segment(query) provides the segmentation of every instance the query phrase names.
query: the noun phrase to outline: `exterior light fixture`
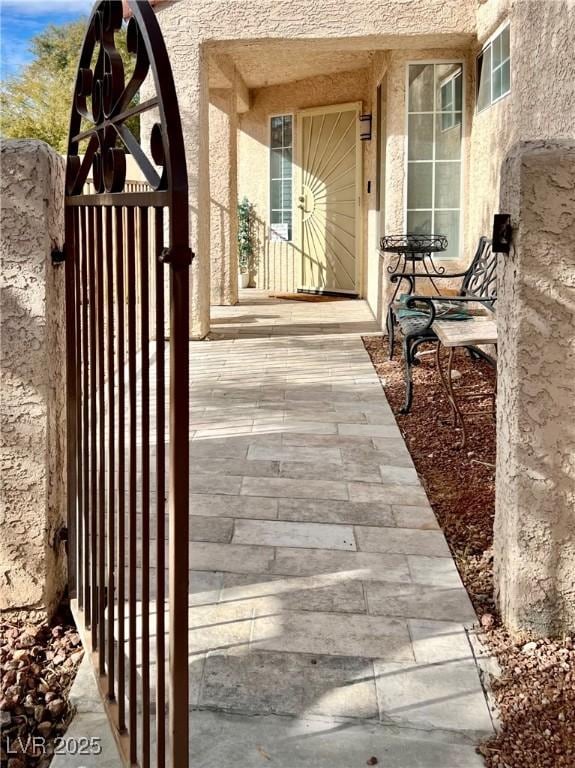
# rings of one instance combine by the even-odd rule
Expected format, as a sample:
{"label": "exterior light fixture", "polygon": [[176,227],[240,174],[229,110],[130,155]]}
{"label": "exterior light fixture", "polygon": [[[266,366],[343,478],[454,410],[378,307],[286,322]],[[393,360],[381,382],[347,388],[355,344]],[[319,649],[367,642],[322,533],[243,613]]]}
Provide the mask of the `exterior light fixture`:
{"label": "exterior light fixture", "polygon": [[363,141],[367,141],[371,140],[372,136],[372,116],[370,112],[366,114],[360,114],[359,118],[360,124],[360,139]]}
{"label": "exterior light fixture", "polygon": [[512,228],[510,215],[506,213],[494,214],[492,241],[492,252],[499,253],[509,254],[512,240]]}

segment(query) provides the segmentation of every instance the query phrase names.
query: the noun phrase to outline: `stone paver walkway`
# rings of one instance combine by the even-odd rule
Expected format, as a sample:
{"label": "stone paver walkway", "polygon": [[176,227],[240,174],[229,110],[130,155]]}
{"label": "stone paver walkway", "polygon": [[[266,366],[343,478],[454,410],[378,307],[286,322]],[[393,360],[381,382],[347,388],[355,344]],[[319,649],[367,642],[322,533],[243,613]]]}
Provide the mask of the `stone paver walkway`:
{"label": "stone paver walkway", "polygon": [[484,765],[473,745],[493,730],[465,626],[473,623],[474,613],[359,334],[378,332],[365,303],[358,301],[311,303],[270,301],[249,290],[238,307],[215,309],[214,341],[192,344],[191,551],[193,597],[190,669],[192,689],[191,768],[249,768],[268,765],[280,768],[349,768],[363,766],[372,755],[386,768],[475,768]]}

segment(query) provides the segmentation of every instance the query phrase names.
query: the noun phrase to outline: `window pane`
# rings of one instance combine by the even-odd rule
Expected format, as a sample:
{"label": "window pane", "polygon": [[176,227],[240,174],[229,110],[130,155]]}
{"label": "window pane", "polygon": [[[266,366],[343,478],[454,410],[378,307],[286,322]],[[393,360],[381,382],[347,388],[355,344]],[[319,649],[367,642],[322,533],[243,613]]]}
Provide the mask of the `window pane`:
{"label": "window pane", "polygon": [[432,175],[433,163],[408,163],[408,196],[407,207],[411,209],[416,208],[426,209],[432,207]]}
{"label": "window pane", "polygon": [[508,25],[502,32],[500,36],[501,44],[501,55],[502,61],[510,57],[510,28]]}
{"label": "window pane", "polygon": [[461,147],[462,141],[461,134],[462,112],[455,112],[451,114],[447,113],[438,114],[436,117],[436,141],[435,156],[436,160],[458,160],[461,156]]}
{"label": "window pane", "polygon": [[510,61],[508,60],[501,66],[501,90],[502,96],[510,91]]}
{"label": "window pane", "polygon": [[433,114],[426,115],[410,115],[408,118],[408,160],[431,160],[433,156]]}
{"label": "window pane", "polygon": [[502,72],[501,67],[493,72],[492,98],[493,101],[497,100],[502,94]]}
{"label": "window pane", "polygon": [[490,105],[491,98],[491,86],[490,82],[491,64],[491,47],[487,47],[477,59],[477,109],[480,111]]}
{"label": "window pane", "polygon": [[282,147],[283,131],[283,117],[271,117],[271,147]]}
{"label": "window pane", "polygon": [[442,208],[459,208],[460,204],[460,162],[449,162],[447,163],[437,163],[435,167],[435,209]]}
{"label": "window pane", "polygon": [[[459,64],[448,64],[446,65],[435,65],[436,73],[435,73],[437,97],[436,98],[436,107],[437,111],[450,111],[454,109],[457,96],[456,91],[461,89],[461,79],[460,74],[463,67]],[[459,94],[459,101],[461,101],[461,94]]]}
{"label": "window pane", "polygon": [[501,36],[499,35],[493,40],[491,48],[492,48],[492,68],[498,67],[502,60],[501,51]]}
{"label": "window pane", "polygon": [[455,111],[462,111],[462,94],[463,80],[461,72],[454,78],[454,86],[455,96],[454,100],[455,104]]}
{"label": "window pane", "polygon": [[409,65],[409,91],[408,108],[410,112],[419,111],[433,111],[433,97],[434,65]]}
{"label": "window pane", "polygon": [[410,234],[431,234],[432,212],[431,210],[427,211],[407,211],[407,232]]}
{"label": "window pane", "polygon": [[282,187],[282,193],[283,199],[282,208],[290,209],[292,205],[292,186],[291,179],[281,181]]}
{"label": "window pane", "polygon": [[283,147],[292,147],[292,116],[285,116],[283,119]]}
{"label": "window pane", "polygon": [[284,149],[282,153],[282,170],[281,174],[284,178],[292,176],[291,175],[292,159],[292,149]]}
{"label": "window pane", "polygon": [[459,224],[460,216],[459,211],[442,212],[438,211],[435,214],[435,219],[434,234],[441,234],[447,236],[448,242],[448,247],[441,257],[450,257],[457,258],[459,255]]}
{"label": "window pane", "polygon": [[270,166],[270,173],[272,179],[279,179],[282,175],[282,149],[271,149]]}
{"label": "window pane", "polygon": [[277,209],[282,207],[281,190],[281,181],[272,181],[270,189],[270,200],[272,209]]}

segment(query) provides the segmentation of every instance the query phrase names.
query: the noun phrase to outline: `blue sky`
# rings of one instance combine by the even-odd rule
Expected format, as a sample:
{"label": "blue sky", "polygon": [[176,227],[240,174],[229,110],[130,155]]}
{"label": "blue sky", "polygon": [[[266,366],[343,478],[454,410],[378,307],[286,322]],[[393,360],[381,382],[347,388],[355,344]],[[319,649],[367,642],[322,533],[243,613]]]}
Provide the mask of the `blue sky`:
{"label": "blue sky", "polygon": [[94,0],[0,0],[0,80],[15,74],[30,60],[29,43],[32,37],[39,33],[48,25],[65,23],[90,14]]}

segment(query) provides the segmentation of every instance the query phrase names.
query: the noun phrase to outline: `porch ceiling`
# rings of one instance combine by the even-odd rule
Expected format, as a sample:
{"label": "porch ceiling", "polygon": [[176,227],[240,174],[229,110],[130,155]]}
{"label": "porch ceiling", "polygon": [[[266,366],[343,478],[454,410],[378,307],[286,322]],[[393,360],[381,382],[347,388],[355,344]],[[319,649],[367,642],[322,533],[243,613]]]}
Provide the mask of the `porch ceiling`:
{"label": "porch ceiling", "polygon": [[[392,36],[374,36],[328,39],[295,40],[219,41],[210,44],[210,51],[216,54],[228,54],[248,88],[258,88],[295,81],[310,77],[363,69],[369,66],[375,50],[453,48],[469,46],[473,39],[473,35],[463,34],[444,35]],[[219,73],[210,71],[210,87],[223,87],[218,82]]]}

